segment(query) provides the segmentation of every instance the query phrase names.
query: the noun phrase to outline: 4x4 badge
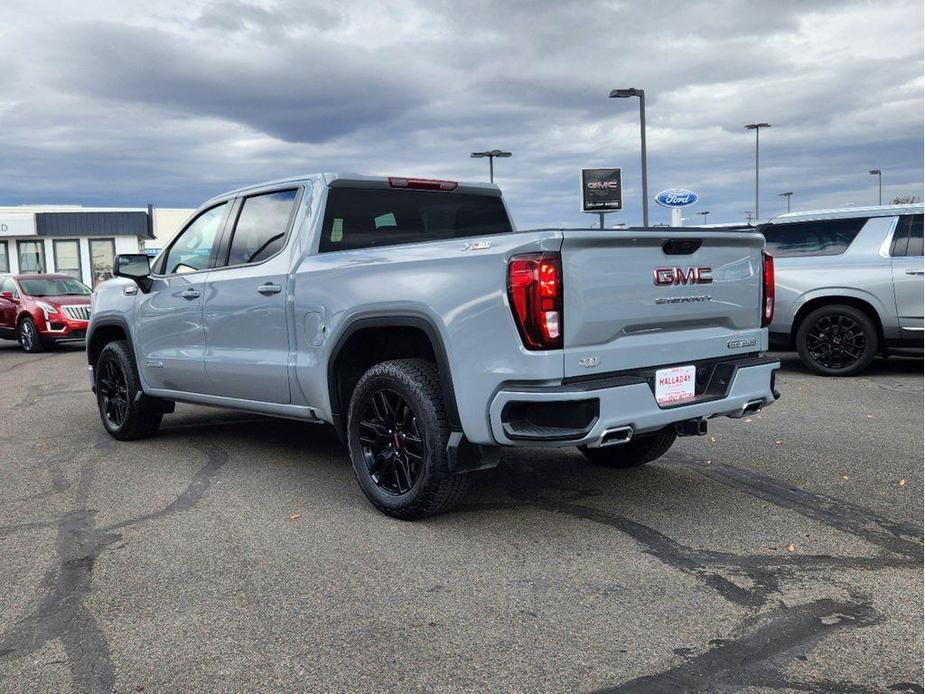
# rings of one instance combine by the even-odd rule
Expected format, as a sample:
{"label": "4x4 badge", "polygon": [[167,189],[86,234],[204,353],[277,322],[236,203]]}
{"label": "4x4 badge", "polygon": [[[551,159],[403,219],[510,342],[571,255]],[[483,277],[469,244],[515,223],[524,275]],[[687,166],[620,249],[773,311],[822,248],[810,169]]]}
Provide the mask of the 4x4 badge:
{"label": "4x4 badge", "polygon": [[600,356],[590,356],[582,358],[578,361],[578,366],[582,368],[592,368],[597,367],[600,363]]}

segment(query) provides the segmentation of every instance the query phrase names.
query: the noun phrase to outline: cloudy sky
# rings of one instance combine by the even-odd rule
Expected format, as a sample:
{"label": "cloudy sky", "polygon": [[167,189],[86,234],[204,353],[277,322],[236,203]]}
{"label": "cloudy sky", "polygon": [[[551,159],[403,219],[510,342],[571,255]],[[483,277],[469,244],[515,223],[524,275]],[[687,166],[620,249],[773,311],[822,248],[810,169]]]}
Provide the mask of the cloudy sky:
{"label": "cloudy sky", "polygon": [[[487,163],[467,156],[476,149],[505,148],[515,155],[498,163],[497,175],[519,226],[590,224],[578,210],[578,169],[583,166],[623,166],[627,210],[608,219],[632,224],[641,222],[637,101],[606,99],[611,87],[642,87],[647,95],[650,195],[671,186],[688,186],[702,195],[692,213],[710,209],[710,222],[740,221],[753,206],[754,138],[742,125],[759,119],[774,126],[762,134],[762,217],[784,210],[777,192],[794,191],[794,209],[877,203],[875,167],[884,171],[884,198],[923,192],[923,5],[922,0],[710,2],[435,0],[383,2],[318,0],[192,0],[55,2],[4,0],[0,11],[0,203],[196,206],[209,196],[242,184],[305,172],[344,171],[467,179],[487,179]],[[668,221],[666,211],[652,205],[652,222]]]}

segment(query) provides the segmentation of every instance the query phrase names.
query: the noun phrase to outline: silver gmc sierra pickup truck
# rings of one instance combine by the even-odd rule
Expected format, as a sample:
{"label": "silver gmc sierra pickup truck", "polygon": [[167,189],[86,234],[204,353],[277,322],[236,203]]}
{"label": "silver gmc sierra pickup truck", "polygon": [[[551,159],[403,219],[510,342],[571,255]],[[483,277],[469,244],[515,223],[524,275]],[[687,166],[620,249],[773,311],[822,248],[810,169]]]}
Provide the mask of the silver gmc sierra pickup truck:
{"label": "silver gmc sierra pickup truck", "polygon": [[224,407],[333,425],[347,446],[358,483],[371,502],[386,514],[409,519],[443,511],[463,494],[471,471],[496,465],[503,446],[578,447],[593,463],[613,467],[639,466],[664,454],[678,436],[704,434],[708,417],[747,415],[775,401],[776,359],[764,357],[773,309],[773,265],[759,233],[673,229],[610,231],[554,229],[515,231],[497,186],[425,179],[326,174],[305,176],[242,189],[205,203],[151,266],[145,255],[118,255],[113,279],[96,287],[87,341],[90,378],[105,429],[122,441],[153,435],[176,401]]}

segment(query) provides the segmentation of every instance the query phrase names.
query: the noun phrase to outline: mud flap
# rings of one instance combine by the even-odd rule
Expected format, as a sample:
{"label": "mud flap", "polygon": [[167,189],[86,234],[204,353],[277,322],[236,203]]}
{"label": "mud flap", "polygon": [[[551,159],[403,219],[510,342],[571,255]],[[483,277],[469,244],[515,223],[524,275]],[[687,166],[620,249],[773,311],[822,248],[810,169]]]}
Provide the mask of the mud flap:
{"label": "mud flap", "polygon": [[446,460],[447,472],[455,474],[468,472],[496,467],[500,461],[500,446],[484,446],[472,444],[466,440],[463,432],[451,431],[446,450]]}

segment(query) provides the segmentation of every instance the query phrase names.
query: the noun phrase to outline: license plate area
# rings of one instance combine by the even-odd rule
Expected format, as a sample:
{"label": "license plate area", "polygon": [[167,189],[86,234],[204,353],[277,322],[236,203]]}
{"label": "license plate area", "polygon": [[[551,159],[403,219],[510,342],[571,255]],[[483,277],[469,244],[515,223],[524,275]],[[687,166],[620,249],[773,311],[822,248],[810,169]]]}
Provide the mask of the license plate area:
{"label": "license plate area", "polygon": [[692,365],[686,365],[656,370],[654,387],[657,404],[662,407],[676,405],[693,399],[697,396],[695,391],[696,381],[696,367]]}

